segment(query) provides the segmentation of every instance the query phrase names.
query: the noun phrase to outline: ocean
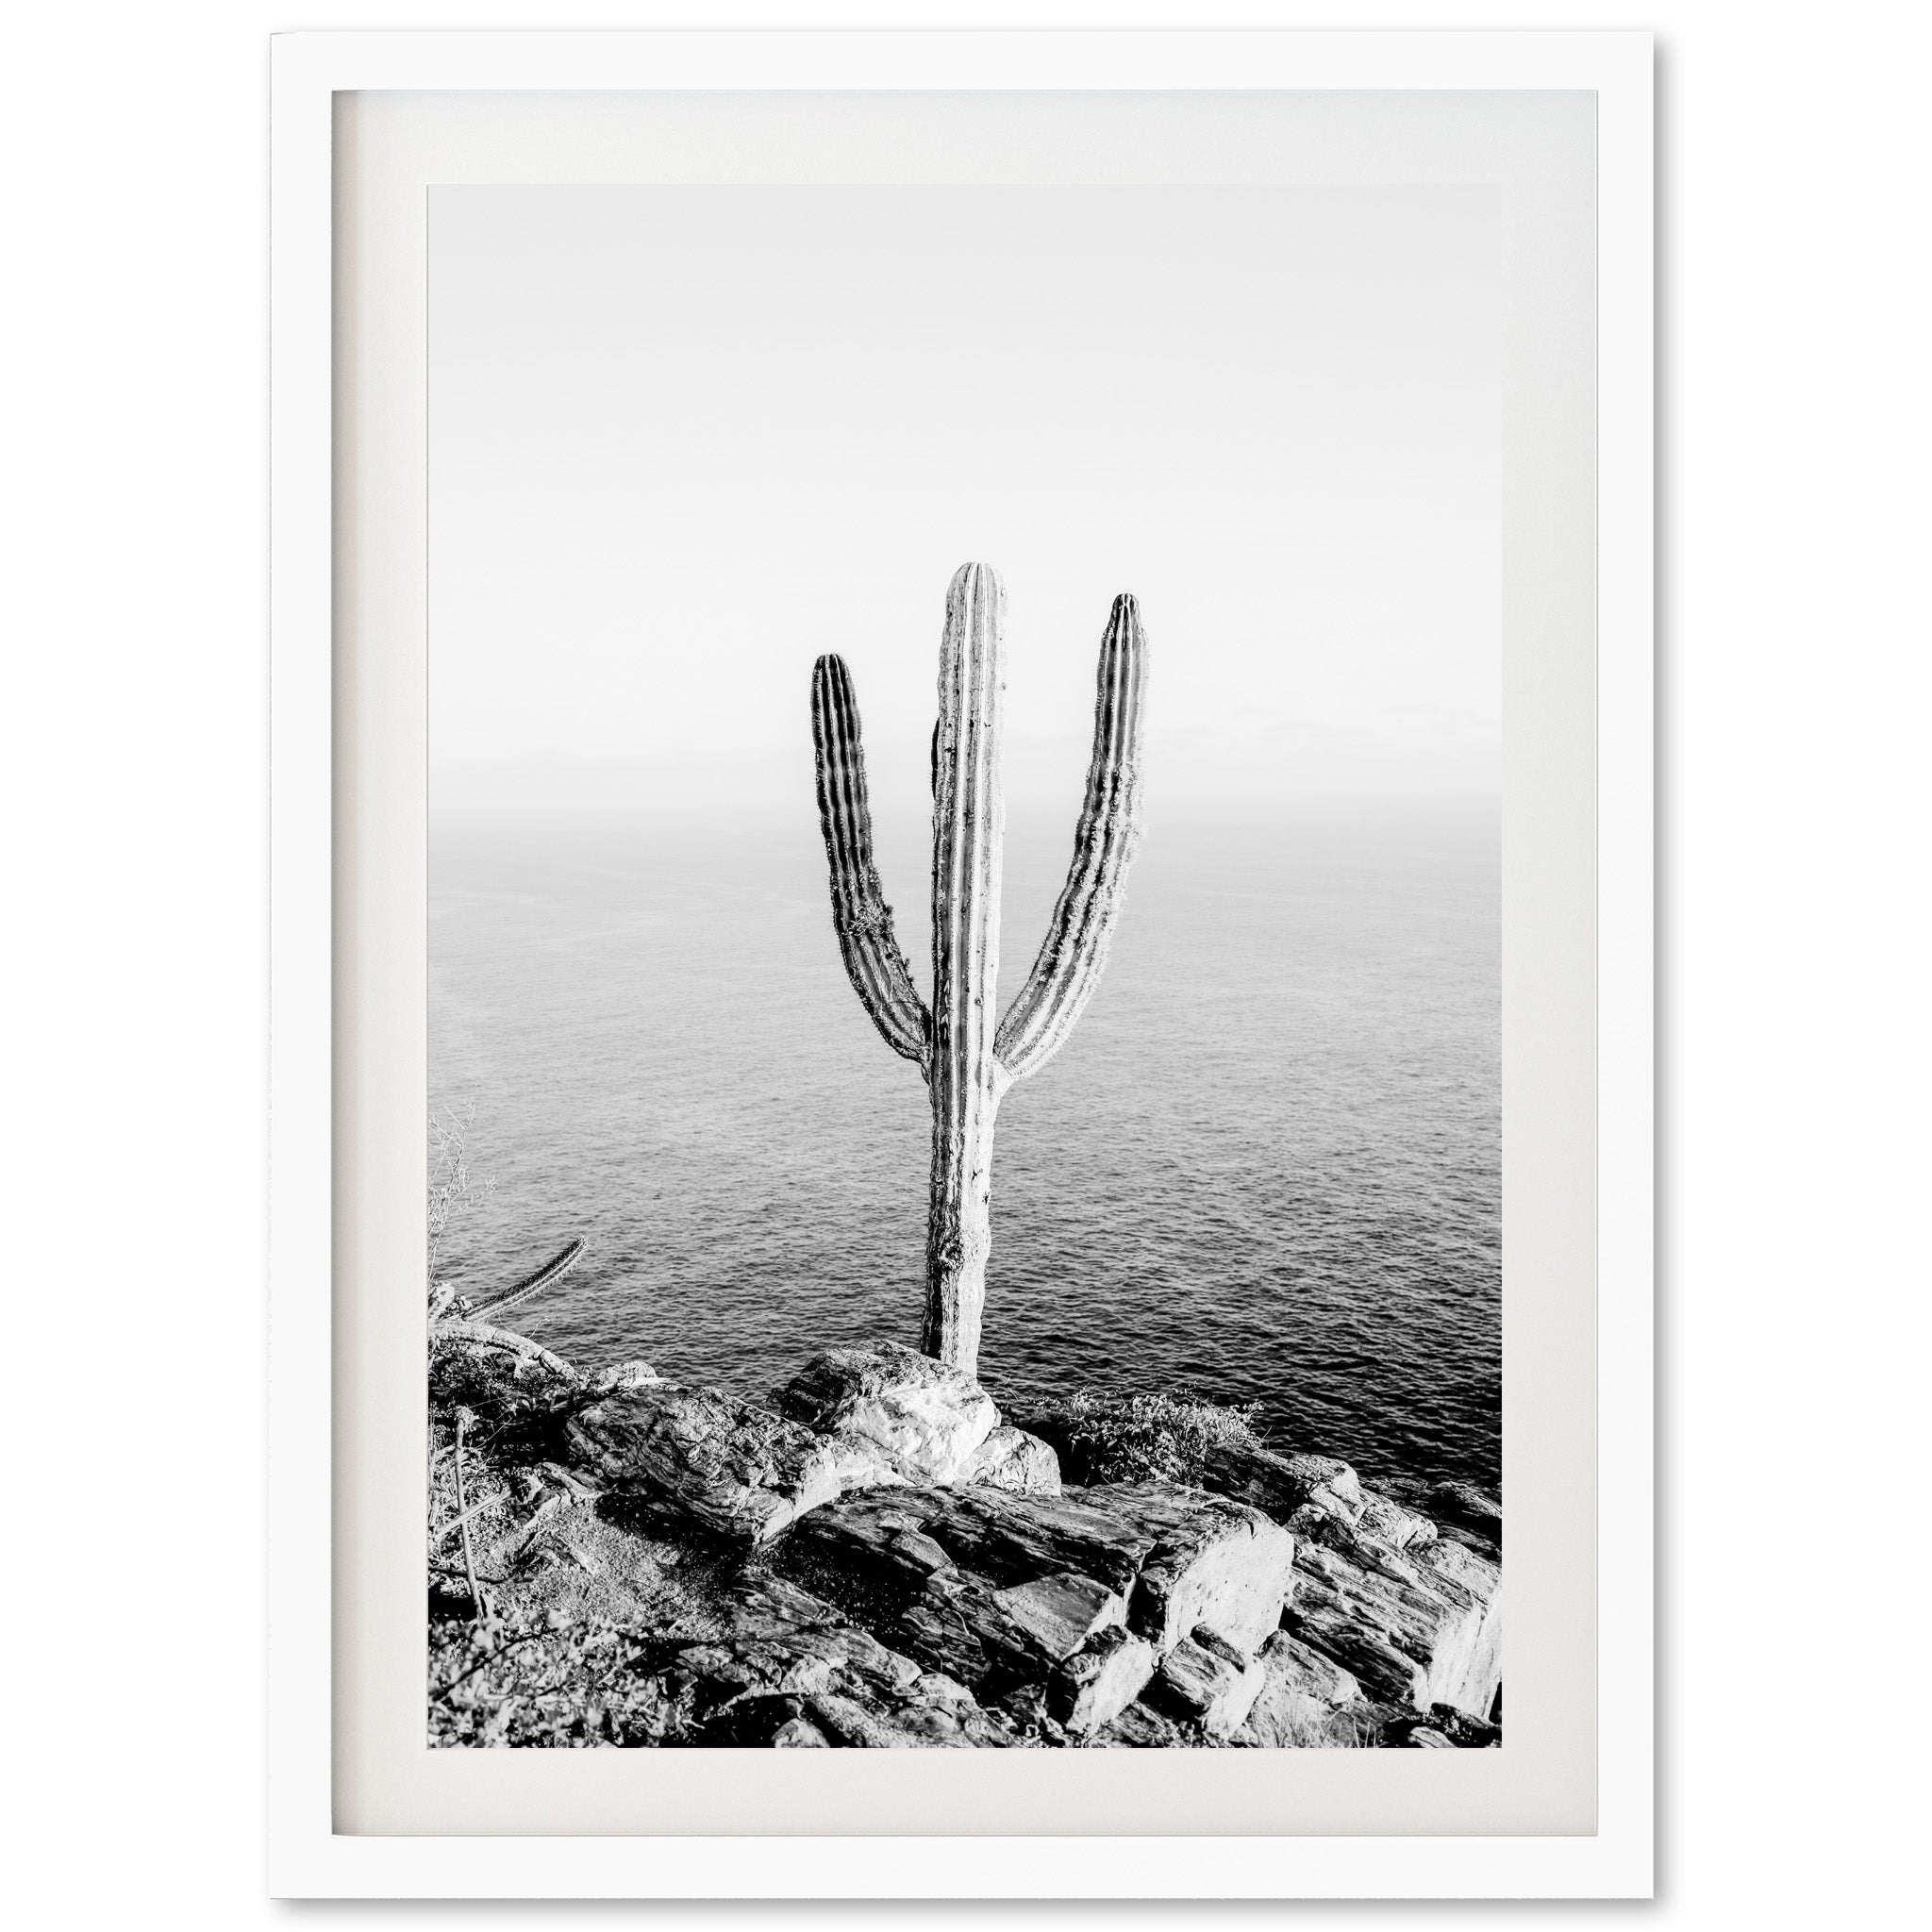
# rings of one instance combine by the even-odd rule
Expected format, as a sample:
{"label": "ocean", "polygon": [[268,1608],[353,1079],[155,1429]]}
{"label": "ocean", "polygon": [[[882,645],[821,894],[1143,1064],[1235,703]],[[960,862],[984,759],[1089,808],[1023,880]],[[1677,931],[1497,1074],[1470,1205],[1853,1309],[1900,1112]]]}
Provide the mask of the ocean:
{"label": "ocean", "polygon": [[[1001,1103],[981,1378],[996,1397],[1089,1387],[1191,1392],[1253,1404],[1272,1445],[1344,1455],[1367,1474],[1500,1483],[1500,850],[1494,812],[1274,807],[1158,813],[1137,861],[1106,976],[1064,1052]],[[573,1274],[517,1311],[515,1326],[583,1364],[643,1356],[664,1373],[762,1395],[824,1344],[918,1338],[929,1135],[924,1085],[877,1036],[845,981],[830,923],[823,853],[809,799],[785,819],[733,827],[641,819],[439,826],[430,858],[430,1102],[464,1120],[475,1190],[443,1241],[438,1274],[472,1294],[496,1292],[578,1235],[588,1246]],[[1071,813],[1028,813],[1009,808],[1001,1005],[1024,979],[1071,851]],[[928,981],[924,854],[908,835],[880,858],[916,980]]]}

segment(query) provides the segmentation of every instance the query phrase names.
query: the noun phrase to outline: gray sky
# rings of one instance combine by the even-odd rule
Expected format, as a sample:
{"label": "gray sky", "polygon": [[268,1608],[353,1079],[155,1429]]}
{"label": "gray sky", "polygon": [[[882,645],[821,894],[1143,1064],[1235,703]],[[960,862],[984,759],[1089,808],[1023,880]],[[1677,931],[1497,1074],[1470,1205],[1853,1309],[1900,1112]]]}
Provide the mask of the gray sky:
{"label": "gray sky", "polygon": [[820,651],[843,652],[856,679],[875,787],[924,787],[944,591],[960,561],[994,563],[1008,589],[1008,792],[1076,800],[1084,769],[1096,648],[1113,593],[1136,591],[1151,644],[1150,786],[1171,800],[1495,795],[1499,740],[1499,203],[1486,188],[436,188],[430,218],[431,799],[438,816],[553,808],[765,805],[811,795],[808,672]]}

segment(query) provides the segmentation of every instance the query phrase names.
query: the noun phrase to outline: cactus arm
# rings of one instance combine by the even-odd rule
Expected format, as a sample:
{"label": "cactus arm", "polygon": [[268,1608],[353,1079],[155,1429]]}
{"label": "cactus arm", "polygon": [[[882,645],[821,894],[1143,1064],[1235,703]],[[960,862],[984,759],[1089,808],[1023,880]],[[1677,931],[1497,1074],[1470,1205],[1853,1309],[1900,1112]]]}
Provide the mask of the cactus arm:
{"label": "cactus arm", "polygon": [[991,1231],[990,1200],[994,1118],[1007,1081],[993,1054],[1004,814],[1001,776],[1004,665],[1004,591],[996,574],[985,566],[966,565],[956,575],[949,591],[939,683],[939,724],[934,752],[933,979],[932,1052],[928,1074],[933,1124],[923,1352],[971,1374],[975,1367]]}
{"label": "cactus arm", "polygon": [[820,818],[827,854],[834,925],[850,982],[879,1032],[896,1053],[925,1067],[930,1050],[931,1020],[911,980],[909,968],[898,941],[875,865],[858,708],[849,673],[839,656],[824,656],[815,664],[812,684],[812,711]]}
{"label": "cactus arm", "polygon": [[572,1241],[556,1256],[499,1295],[484,1300],[470,1311],[470,1318],[478,1321],[505,1313],[551,1285],[573,1268],[584,1251],[585,1241],[581,1237]]}
{"label": "cactus arm", "polygon": [[1143,821],[1143,730],[1147,651],[1133,596],[1117,596],[1100,651],[1092,757],[1070,870],[1029,977],[1000,1023],[994,1050],[1009,1079],[1024,1079],[1042,1067],[1063,1046],[1098,982],[1124,901],[1126,874],[1140,841]]}

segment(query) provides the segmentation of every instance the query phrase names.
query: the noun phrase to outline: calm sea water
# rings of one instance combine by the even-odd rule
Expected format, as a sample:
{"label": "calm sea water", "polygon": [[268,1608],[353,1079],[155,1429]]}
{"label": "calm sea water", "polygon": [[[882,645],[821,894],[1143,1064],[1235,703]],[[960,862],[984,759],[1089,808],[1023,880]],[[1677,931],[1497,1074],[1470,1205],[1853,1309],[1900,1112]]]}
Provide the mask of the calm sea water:
{"label": "calm sea water", "polygon": [[[999,1117],[982,1377],[995,1393],[1113,1385],[1258,1402],[1272,1441],[1345,1455],[1370,1474],[1500,1479],[1500,851],[1492,816],[1167,816],[1150,827],[1103,985],[1061,1056],[1005,1098]],[[808,808],[779,824],[702,832],[669,822],[444,829],[431,841],[431,1099],[468,1117],[473,1171],[494,1185],[451,1229],[441,1272],[473,1292],[493,1291],[579,1234],[588,1251],[571,1277],[518,1312],[525,1332],[585,1363],[644,1356],[664,1372],[760,1394],[826,1343],[918,1336],[930,1114],[917,1072],[880,1041],[845,982],[831,928],[816,824]],[[1069,853],[1072,824],[1032,832],[1016,808],[1009,826],[1002,990],[1008,998],[1029,966]],[[881,856],[908,955],[926,959],[923,857],[909,843]]]}

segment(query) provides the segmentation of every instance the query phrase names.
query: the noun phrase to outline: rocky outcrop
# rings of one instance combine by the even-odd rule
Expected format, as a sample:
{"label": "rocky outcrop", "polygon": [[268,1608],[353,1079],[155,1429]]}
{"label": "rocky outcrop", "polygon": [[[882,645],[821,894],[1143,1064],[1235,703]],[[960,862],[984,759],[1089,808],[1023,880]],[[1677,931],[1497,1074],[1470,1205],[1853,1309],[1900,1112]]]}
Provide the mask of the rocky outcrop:
{"label": "rocky outcrop", "polygon": [[886,1649],[820,1599],[782,1580],[767,1578],[742,1582],[720,1606],[721,1633],[715,1641],[682,1645],[654,1678],[666,1730],[691,1744],[874,1748],[1004,1746],[1013,1740],[976,1706],[962,1686]]}
{"label": "rocky outcrop", "polygon": [[1254,1659],[1278,1624],[1294,1581],[1292,1536],[1250,1507],[1200,1491],[1141,1483],[1046,1498],[1021,1498],[987,1491],[903,1491],[843,1498],[799,1524],[776,1559],[786,1574],[841,1602],[880,1641],[960,1682],[1022,1723],[1052,1722],[1076,1737],[1100,1729],[1142,1691],[1208,1737],[1229,1734],[1244,1721],[1266,1674]]}
{"label": "rocky outcrop", "polygon": [[[1218,1444],[1191,1483],[1155,1479],[1063,1490],[1052,1447],[1008,1424],[977,1384],[907,1349],[839,1349],[817,1356],[768,1408],[663,1377],[642,1361],[587,1375],[552,1357],[476,1335],[438,1343],[431,1413],[470,1415],[473,1453],[495,1459],[471,1475],[478,1575],[505,1629],[521,1603],[545,1621],[504,1649],[544,1673],[543,1708],[557,1707],[573,1651],[552,1636],[595,1607],[604,1647],[631,1645],[622,1670],[586,1665],[582,1741],[794,1748],[1014,1747],[1487,1748],[1499,1737],[1502,1576],[1476,1492],[1457,1501],[1461,1522],[1441,1524],[1419,1508],[1420,1487],[1387,1494],[1333,1457]],[[463,1711],[490,1701],[491,1657],[448,1671]],[[516,1741],[494,1718],[463,1741]],[[439,1536],[458,1514],[446,1498]]]}

